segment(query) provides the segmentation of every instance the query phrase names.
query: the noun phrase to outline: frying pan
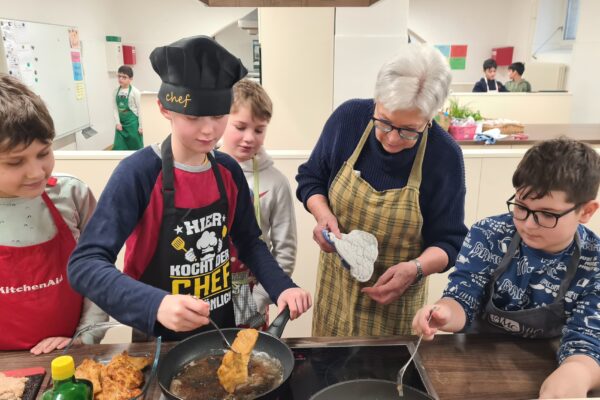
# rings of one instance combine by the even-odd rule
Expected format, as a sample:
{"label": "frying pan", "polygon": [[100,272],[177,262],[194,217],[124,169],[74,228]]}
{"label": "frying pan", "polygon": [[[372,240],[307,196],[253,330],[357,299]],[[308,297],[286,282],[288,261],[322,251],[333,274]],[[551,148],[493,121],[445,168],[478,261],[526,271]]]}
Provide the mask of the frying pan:
{"label": "frying pan", "polygon": [[[158,366],[157,377],[160,388],[166,398],[173,400],[181,400],[181,398],[171,393],[169,389],[173,378],[185,365],[194,360],[203,358],[213,354],[224,347],[222,339],[218,332],[213,330],[191,336],[175,345],[160,362]],[[264,352],[280,361],[283,368],[283,379],[279,385],[268,392],[263,394],[258,398],[265,399],[274,398],[282,384],[290,377],[294,366],[294,357],[292,351],[280,338],[286,324],[290,317],[289,309],[285,308],[275,319],[269,327],[266,332],[260,332],[254,350],[260,352]],[[237,334],[242,329],[234,328],[220,329],[230,342],[234,340]]]}
{"label": "frying pan", "polygon": [[309,400],[330,400],[334,399],[355,400],[375,399],[380,400],[434,400],[434,398],[427,394],[409,386],[403,385],[404,396],[401,398],[398,393],[396,382],[377,379],[358,379],[338,383],[325,388],[313,395]]}

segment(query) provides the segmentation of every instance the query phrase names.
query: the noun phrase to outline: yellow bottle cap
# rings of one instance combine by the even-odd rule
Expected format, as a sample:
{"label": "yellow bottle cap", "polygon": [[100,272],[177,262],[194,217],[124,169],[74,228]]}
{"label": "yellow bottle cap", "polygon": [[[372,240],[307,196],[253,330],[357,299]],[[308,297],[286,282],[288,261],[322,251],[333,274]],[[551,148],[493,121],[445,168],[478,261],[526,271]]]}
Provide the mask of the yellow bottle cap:
{"label": "yellow bottle cap", "polygon": [[51,361],[51,372],[53,380],[64,380],[69,378],[73,376],[75,372],[75,365],[72,356],[60,356]]}

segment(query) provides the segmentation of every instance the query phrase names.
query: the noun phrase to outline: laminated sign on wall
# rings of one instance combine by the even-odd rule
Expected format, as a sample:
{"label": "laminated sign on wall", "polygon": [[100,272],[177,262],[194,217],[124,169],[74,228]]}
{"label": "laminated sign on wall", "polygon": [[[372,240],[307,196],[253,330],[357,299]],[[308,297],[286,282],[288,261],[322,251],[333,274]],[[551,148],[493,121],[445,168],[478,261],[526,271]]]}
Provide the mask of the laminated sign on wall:
{"label": "laminated sign on wall", "polygon": [[466,67],[467,45],[437,45],[435,46],[447,60],[452,70],[464,70]]}
{"label": "laminated sign on wall", "polygon": [[82,48],[77,28],[58,25],[4,19],[0,19],[0,72],[6,73],[19,79],[28,86],[44,100],[54,121],[57,137],[63,136],[84,129],[90,125],[84,78],[84,70],[82,62]]}

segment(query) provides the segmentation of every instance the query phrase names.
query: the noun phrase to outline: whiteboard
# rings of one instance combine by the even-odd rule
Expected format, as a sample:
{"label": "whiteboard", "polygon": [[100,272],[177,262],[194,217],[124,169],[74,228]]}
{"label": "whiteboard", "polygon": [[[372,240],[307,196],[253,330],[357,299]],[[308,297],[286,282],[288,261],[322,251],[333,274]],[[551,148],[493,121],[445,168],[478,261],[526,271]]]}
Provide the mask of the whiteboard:
{"label": "whiteboard", "polygon": [[2,37],[0,44],[0,72],[7,73],[20,79],[42,98],[46,104],[54,121],[57,138],[69,134],[90,126],[90,122],[82,62],[82,51],[77,28],[58,25],[3,19],[0,18],[0,33]]}

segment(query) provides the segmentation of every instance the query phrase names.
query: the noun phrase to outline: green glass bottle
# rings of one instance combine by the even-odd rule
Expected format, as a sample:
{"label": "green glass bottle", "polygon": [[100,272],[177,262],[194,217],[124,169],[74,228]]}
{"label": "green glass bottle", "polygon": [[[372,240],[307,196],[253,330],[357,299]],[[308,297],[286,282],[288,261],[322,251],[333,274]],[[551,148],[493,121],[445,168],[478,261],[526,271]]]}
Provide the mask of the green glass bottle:
{"label": "green glass bottle", "polygon": [[75,365],[72,356],[61,356],[54,359],[51,364],[51,371],[53,382],[53,387],[44,393],[42,399],[45,400],[93,400],[93,387],[90,381],[83,379],[75,379]]}

